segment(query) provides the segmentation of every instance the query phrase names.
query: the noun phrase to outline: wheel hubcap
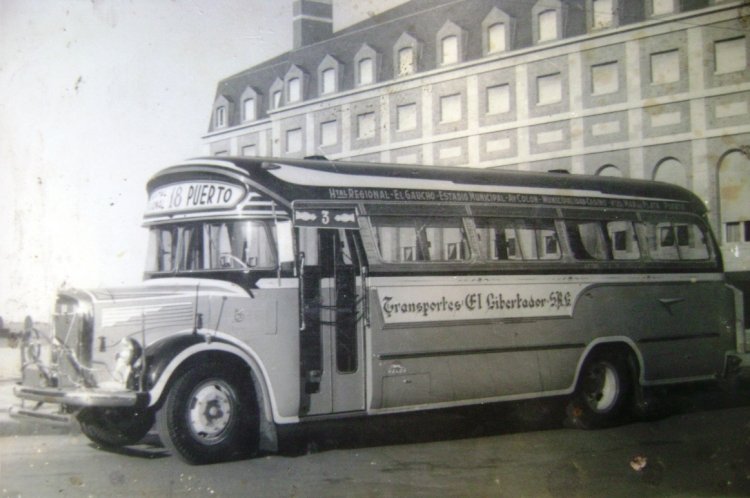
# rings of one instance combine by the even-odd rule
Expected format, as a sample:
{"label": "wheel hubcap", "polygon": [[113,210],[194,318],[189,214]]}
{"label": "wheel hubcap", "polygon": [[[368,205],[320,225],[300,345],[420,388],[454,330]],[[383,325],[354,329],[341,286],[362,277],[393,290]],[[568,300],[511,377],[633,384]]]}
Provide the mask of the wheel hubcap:
{"label": "wheel hubcap", "polygon": [[223,381],[214,379],[204,382],[196,387],[191,395],[188,413],[188,420],[191,431],[195,436],[207,443],[217,442],[223,438],[234,417],[236,398],[233,389]]}
{"label": "wheel hubcap", "polygon": [[607,363],[598,363],[592,367],[589,373],[586,392],[585,393],[588,404],[594,411],[602,413],[609,411],[615,404],[619,395],[619,381],[617,373],[614,367]]}

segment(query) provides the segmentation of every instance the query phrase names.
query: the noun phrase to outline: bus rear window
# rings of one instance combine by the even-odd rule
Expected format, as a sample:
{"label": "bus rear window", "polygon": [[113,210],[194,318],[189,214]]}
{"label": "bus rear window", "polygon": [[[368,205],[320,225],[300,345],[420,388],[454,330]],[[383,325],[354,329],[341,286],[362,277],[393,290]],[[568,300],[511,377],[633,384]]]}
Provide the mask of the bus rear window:
{"label": "bus rear window", "polygon": [[381,258],[386,262],[455,261],[466,260],[470,258],[470,253],[462,218],[435,217],[406,217],[378,216],[371,219],[375,239]]}
{"label": "bus rear window", "polygon": [[520,220],[496,218],[477,218],[476,223],[480,255],[481,259],[499,261],[508,260],[512,261],[545,260],[556,260],[561,258],[561,250],[553,220]]}

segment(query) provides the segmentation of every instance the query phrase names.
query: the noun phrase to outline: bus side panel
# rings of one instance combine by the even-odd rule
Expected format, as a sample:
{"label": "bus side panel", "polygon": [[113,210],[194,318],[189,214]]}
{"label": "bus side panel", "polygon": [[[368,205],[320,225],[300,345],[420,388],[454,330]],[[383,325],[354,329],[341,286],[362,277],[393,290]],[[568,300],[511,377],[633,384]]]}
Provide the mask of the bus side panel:
{"label": "bus side panel", "polygon": [[[592,283],[577,296],[571,316],[527,320],[431,322],[385,327],[377,295],[372,301],[373,408],[382,408],[541,394],[572,389],[579,364],[586,349],[595,340],[633,343],[643,358],[645,382],[688,380],[716,375],[722,372],[725,351],[732,349],[734,338],[730,325],[733,321],[731,300],[722,281],[699,276],[692,282],[682,278],[672,281],[668,278],[637,275],[627,281],[607,282],[607,277],[581,276]],[[491,293],[492,285],[477,284],[474,288],[485,295]],[[413,295],[420,295],[420,287],[413,286]],[[539,282],[540,288],[545,285],[543,277]]]}

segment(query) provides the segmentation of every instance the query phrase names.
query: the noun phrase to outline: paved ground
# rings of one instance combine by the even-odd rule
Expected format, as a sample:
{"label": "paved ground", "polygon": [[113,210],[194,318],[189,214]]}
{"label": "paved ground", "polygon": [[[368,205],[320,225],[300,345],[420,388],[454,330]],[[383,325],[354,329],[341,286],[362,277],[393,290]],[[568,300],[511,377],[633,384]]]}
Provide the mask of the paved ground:
{"label": "paved ground", "polygon": [[[387,417],[308,427],[299,444],[281,454],[211,466],[190,467],[169,456],[151,435],[143,443],[114,453],[98,450],[80,434],[0,438],[0,496],[46,497],[51,496],[355,496],[641,497],[750,496],[750,404],[713,409],[709,406],[694,408],[659,420],[592,432],[552,427],[543,419],[550,405],[533,403],[528,405],[509,405],[482,413],[467,411],[405,417]],[[690,404],[695,397],[714,404],[713,395],[690,395],[678,402]],[[542,414],[534,423],[517,421]]]}

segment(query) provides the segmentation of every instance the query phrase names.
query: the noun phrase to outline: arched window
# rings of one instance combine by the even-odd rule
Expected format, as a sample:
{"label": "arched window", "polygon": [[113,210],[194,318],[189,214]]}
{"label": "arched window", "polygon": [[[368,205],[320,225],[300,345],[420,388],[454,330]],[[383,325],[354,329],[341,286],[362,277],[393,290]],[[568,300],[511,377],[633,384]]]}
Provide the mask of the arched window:
{"label": "arched window", "polygon": [[660,162],[656,167],[653,174],[653,179],[659,181],[673,184],[687,188],[688,186],[688,178],[686,169],[681,162],[673,158],[667,158]]}
{"label": "arched window", "polygon": [[612,177],[619,177],[619,178],[623,177],[623,173],[619,168],[615,166],[610,164],[611,165],[605,165],[600,168],[595,174],[599,176]]}
{"label": "arched window", "polygon": [[592,0],[591,5],[591,17],[590,15],[592,29],[600,29],[610,27],[614,24],[613,0]]}
{"label": "arched window", "polygon": [[443,38],[441,42],[441,65],[452,64],[458,62],[458,37],[454,35],[450,35]]}
{"label": "arched window", "polygon": [[412,74],[415,72],[414,63],[414,50],[410,47],[399,49],[398,54],[398,76],[403,76]]}
{"label": "arched window", "polygon": [[516,20],[497,7],[493,7],[482,22],[482,51],[484,55],[487,55],[504,52],[513,48],[513,34]]}
{"label": "arched window", "polygon": [[[719,197],[721,222],[723,229],[722,239],[725,244],[750,244],[750,197],[750,158],[741,151],[734,151],[725,155],[719,165]],[[732,258],[725,258],[728,269],[732,269]]]}
{"label": "arched window", "polygon": [[503,23],[496,23],[488,28],[487,37],[487,53],[493,53],[502,52],[507,50],[506,43],[506,25]]}
{"label": "arched window", "polygon": [[320,95],[325,95],[334,93],[340,90],[339,85],[339,76],[341,72],[341,65],[338,60],[330,55],[326,55],[319,65],[318,68],[318,91]]}
{"label": "arched window", "polygon": [[299,101],[301,98],[301,87],[299,78],[293,78],[288,81],[287,88],[287,101],[291,103]]}
{"label": "arched window", "polygon": [[558,30],[558,12],[555,10],[548,10],[541,12],[538,16],[539,36],[538,41],[546,41],[558,39],[559,35]]}
{"label": "arched window", "polygon": [[216,109],[215,116],[215,127],[217,128],[226,127],[226,106],[221,106]]}
{"label": "arched window", "polygon": [[394,76],[398,78],[416,73],[419,65],[419,54],[420,42],[414,37],[408,33],[403,33],[398,39],[394,45],[393,49],[394,59]]}
{"label": "arched window", "polygon": [[355,64],[355,84],[358,86],[368,85],[377,82],[378,55],[376,51],[369,46],[364,44],[358,51],[354,58]]}

